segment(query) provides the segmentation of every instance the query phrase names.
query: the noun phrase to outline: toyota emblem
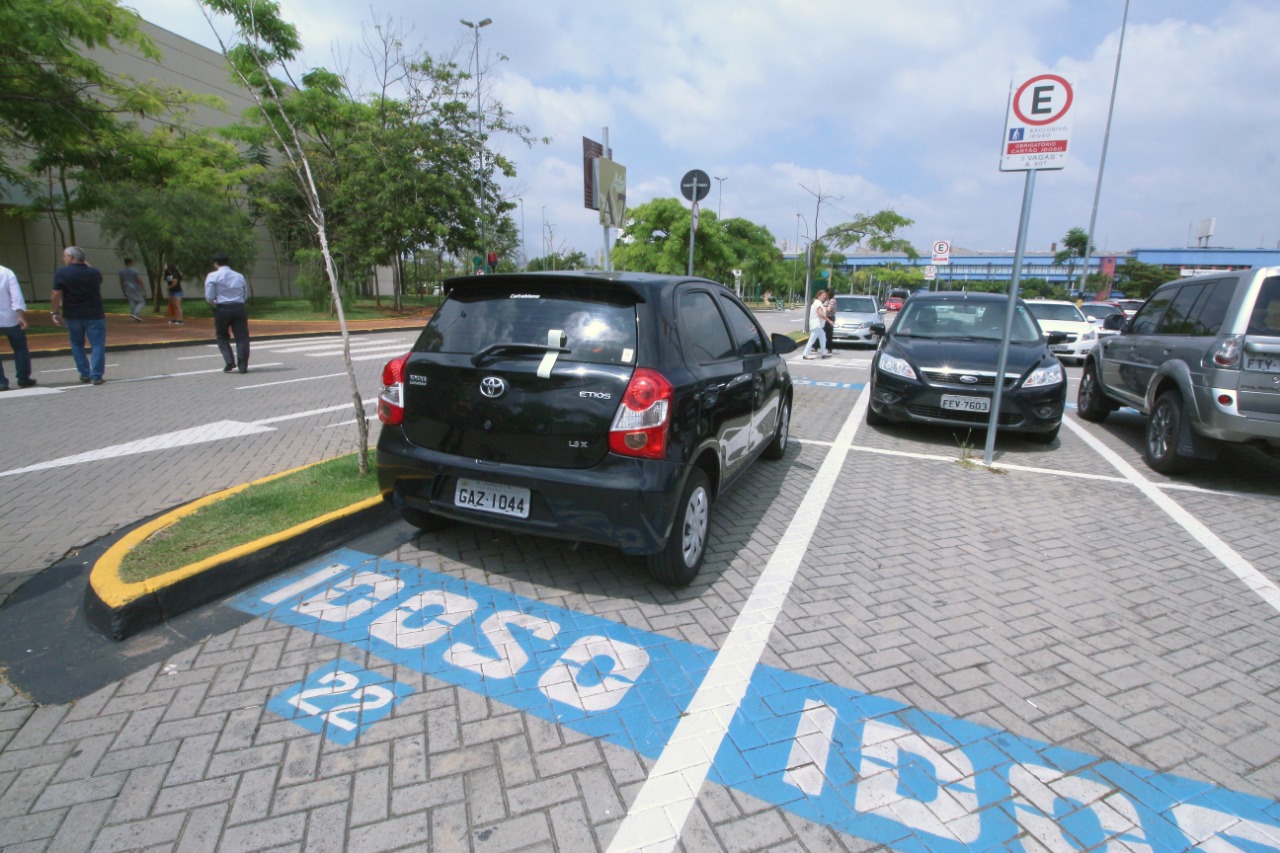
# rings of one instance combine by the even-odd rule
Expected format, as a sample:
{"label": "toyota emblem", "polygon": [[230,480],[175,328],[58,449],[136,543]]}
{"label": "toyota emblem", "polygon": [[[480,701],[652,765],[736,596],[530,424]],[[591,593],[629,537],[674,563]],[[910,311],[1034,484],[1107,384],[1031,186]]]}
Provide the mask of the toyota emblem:
{"label": "toyota emblem", "polygon": [[966,374],[959,377],[959,382],[966,384],[974,384],[978,382],[979,378],[975,376]]}
{"label": "toyota emblem", "polygon": [[504,395],[507,389],[507,384],[502,378],[494,376],[489,376],[482,379],[480,383],[480,391],[483,396],[493,399],[496,399]]}

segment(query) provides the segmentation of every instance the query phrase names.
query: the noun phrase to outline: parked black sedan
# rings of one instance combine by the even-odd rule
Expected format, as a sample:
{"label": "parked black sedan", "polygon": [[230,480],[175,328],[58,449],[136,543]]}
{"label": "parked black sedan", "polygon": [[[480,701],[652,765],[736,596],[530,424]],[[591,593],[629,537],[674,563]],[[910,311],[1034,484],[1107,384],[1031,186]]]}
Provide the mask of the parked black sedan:
{"label": "parked black sedan", "polygon": [[651,573],[669,585],[688,585],[697,574],[706,553],[713,502],[759,458],[782,459],[788,440],[793,386],[783,355],[797,348],[791,337],[766,334],[747,307],[727,288],[706,279],[633,273],[560,272],[458,278],[445,282],[446,298],[410,352],[389,362],[383,371],[377,465],[381,492],[410,523],[427,530],[458,520],[522,533],[606,544],[646,558]]}
{"label": "parked black sedan", "polygon": [[[1009,299],[1005,294],[938,292],[914,296],[906,304],[890,329],[879,329],[884,338],[872,362],[867,422],[874,426],[893,421],[982,428],[988,426]],[[1049,352],[1049,345],[1065,338],[1061,333],[1051,333],[1046,340],[1024,301],[1016,301],[998,418],[998,429],[1023,433],[1031,440],[1049,444],[1057,437],[1064,411],[1066,379],[1062,364]]]}

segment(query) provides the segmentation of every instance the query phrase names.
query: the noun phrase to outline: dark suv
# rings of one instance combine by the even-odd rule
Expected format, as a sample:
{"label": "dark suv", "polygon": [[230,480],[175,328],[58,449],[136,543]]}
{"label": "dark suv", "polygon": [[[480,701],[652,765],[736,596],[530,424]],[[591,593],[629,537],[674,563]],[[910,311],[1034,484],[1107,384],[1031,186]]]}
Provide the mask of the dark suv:
{"label": "dark suv", "polygon": [[1143,450],[1149,468],[1168,475],[1184,469],[1192,458],[1215,458],[1219,442],[1246,443],[1280,457],[1280,266],[1209,274],[1162,284],[1130,320],[1115,314],[1104,319],[1104,328],[1120,332],[1103,338],[1086,360],[1078,392],[1078,412],[1086,421],[1101,421],[1118,406],[1130,406],[1149,416]]}
{"label": "dark suv", "polygon": [[787,441],[792,401],[791,377],[781,356],[797,348],[790,337],[767,334],[733,292],[710,280],[634,273],[558,272],[459,278],[444,283],[447,296],[409,353],[388,363],[383,371],[377,465],[381,493],[412,525],[431,530],[453,519],[533,534],[612,545],[629,554],[644,555],[652,573],[666,584],[686,585],[696,576],[705,556],[711,503],[759,457],[781,459]]}

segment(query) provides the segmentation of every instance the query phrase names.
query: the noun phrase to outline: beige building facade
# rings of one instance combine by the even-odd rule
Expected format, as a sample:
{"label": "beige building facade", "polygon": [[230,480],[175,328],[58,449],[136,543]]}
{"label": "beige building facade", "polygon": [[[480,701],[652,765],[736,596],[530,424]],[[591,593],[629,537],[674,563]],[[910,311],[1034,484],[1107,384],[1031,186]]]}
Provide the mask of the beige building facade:
{"label": "beige building facade", "polygon": [[[232,80],[231,71],[221,54],[142,20],[139,28],[154,41],[163,56],[157,63],[128,50],[95,50],[90,54],[107,72],[176,87],[197,93],[217,95],[225,103],[222,110],[198,105],[186,122],[192,128],[209,128],[233,123],[256,104],[251,95]],[[14,203],[23,204],[33,200],[27,197],[15,198],[13,188],[5,186],[5,195],[0,200],[0,264],[15,271],[28,302],[48,300],[55,270],[61,265],[61,251],[70,241],[65,219],[55,220],[47,215],[27,220],[14,214]],[[288,253],[284,247],[278,247],[265,227],[257,226],[257,259],[247,270],[233,263],[248,278],[254,296],[295,296],[301,294],[294,282],[296,268],[286,261]],[[106,279],[104,297],[117,298],[114,273],[123,266],[123,258],[102,233],[98,220],[91,217],[75,221],[75,243],[85,249],[88,263],[102,270]],[[198,280],[205,271],[186,271],[192,280]]]}

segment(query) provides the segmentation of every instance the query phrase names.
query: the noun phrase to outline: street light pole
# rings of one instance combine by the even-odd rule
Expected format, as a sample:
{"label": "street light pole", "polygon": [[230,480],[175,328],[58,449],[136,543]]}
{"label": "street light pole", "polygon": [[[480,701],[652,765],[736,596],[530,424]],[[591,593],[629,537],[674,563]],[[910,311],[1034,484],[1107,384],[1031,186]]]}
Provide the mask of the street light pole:
{"label": "street light pole", "polygon": [[722,217],[723,185],[723,181],[728,179],[728,177],[715,177],[715,181],[719,182],[718,189],[719,194],[718,198],[717,219]]}
{"label": "street light pole", "polygon": [[473,53],[476,75],[477,131],[477,181],[478,227],[480,243],[479,252],[482,266],[487,263],[487,251],[485,226],[484,183],[484,156],[481,75],[479,52],[480,29],[493,23],[491,18],[485,18],[477,24],[464,19],[459,19],[462,24],[472,29],[474,34],[474,46]]}
{"label": "street light pole", "polygon": [[1083,269],[1080,290],[1083,291],[1087,281],[1101,188],[1114,107],[1129,7],[1129,0],[1125,0],[1125,4],[1120,33],[1109,106],[1094,195],[1091,215],[1083,259]]}

